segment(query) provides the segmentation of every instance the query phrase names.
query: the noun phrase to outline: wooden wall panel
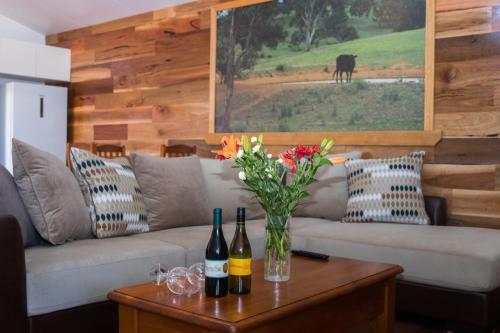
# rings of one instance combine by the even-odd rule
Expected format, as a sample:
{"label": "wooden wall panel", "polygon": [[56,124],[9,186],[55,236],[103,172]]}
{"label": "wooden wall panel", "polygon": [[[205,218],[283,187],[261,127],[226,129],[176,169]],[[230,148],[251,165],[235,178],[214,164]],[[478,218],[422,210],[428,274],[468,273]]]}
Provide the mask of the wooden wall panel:
{"label": "wooden wall panel", "polygon": [[436,38],[445,38],[478,34],[487,33],[492,31],[492,23],[493,19],[492,6],[484,7],[452,11],[436,12]]}
{"label": "wooden wall panel", "polygon": [[[72,49],[72,72],[70,90],[68,140],[72,142],[104,142],[125,144],[128,151],[138,151],[158,155],[160,145],[165,142],[197,144],[200,156],[211,157],[210,149],[217,148],[206,145],[203,140],[208,130],[209,48],[210,40],[209,7],[224,0],[201,0],[46,37],[47,43]],[[452,224],[500,227],[500,181],[498,170],[500,157],[500,0],[436,0],[435,111],[434,128],[443,131],[444,138],[436,147],[425,147],[427,164],[423,180],[426,193],[444,195],[449,201],[449,214]],[[335,146],[334,152],[340,153],[352,150],[361,150],[366,158],[397,156],[420,148],[399,146],[390,147],[372,146]],[[274,154],[288,147],[276,146],[270,148]]]}
{"label": "wooden wall panel", "polygon": [[93,125],[94,131],[94,138],[97,140],[128,140],[128,130],[129,124],[119,124],[117,125]]}

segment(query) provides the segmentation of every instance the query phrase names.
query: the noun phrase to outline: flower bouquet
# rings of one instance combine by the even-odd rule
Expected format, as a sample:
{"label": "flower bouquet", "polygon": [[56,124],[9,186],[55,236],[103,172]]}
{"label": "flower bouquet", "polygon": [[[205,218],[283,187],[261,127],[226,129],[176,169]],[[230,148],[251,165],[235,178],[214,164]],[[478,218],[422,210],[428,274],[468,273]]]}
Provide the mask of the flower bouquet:
{"label": "flower bouquet", "polygon": [[238,176],[246,185],[248,190],[254,193],[255,197],[266,213],[266,241],[265,264],[265,279],[271,281],[288,281],[290,272],[290,260],[291,240],[289,231],[291,217],[301,201],[308,196],[307,186],[315,182],[315,174],[320,167],[333,164],[326,156],[333,145],[333,140],[323,139],[321,146],[298,146],[280,154],[275,159],[263,146],[263,135],[249,139],[246,135],[239,140],[231,136],[222,138],[222,150],[212,151],[221,159],[234,158],[236,168],[240,169]]}

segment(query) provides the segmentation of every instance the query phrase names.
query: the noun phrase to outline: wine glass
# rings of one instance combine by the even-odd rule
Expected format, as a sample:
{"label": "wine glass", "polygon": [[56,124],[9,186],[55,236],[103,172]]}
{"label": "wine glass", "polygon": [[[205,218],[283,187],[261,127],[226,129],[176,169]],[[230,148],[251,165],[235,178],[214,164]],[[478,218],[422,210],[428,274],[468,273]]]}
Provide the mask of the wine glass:
{"label": "wine glass", "polygon": [[173,293],[179,295],[185,294],[190,295],[198,293],[203,287],[205,278],[204,271],[204,263],[197,263],[192,265],[188,268],[184,267],[176,267],[170,270],[166,269],[165,265],[157,264],[150,269],[149,276],[151,281],[158,286],[166,282],[168,289]]}

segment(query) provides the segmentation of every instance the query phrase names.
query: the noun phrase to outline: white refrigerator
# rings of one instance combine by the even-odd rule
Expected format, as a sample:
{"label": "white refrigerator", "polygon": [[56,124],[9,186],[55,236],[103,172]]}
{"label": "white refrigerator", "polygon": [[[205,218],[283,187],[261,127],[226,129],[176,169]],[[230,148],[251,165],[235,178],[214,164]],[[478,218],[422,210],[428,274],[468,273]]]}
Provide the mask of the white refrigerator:
{"label": "white refrigerator", "polygon": [[0,161],[12,174],[12,138],[18,139],[50,153],[65,162],[65,156],[67,137],[67,88],[63,87],[49,86],[35,83],[15,82],[0,84]]}

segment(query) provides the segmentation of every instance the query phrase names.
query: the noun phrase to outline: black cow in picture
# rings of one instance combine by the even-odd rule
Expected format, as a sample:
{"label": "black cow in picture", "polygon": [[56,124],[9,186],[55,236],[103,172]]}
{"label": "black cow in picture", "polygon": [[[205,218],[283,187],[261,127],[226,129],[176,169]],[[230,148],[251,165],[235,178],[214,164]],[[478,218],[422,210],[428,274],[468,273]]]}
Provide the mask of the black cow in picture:
{"label": "black cow in picture", "polygon": [[358,55],[350,55],[342,54],[344,55],[339,55],[336,59],[336,68],[333,74],[333,77],[336,81],[338,84],[339,73],[340,75],[340,83],[342,83],[343,79],[343,74],[345,71],[346,75],[346,81],[347,83],[351,82],[352,78],[352,74],[356,65],[355,59]]}

